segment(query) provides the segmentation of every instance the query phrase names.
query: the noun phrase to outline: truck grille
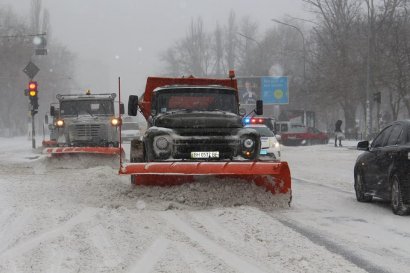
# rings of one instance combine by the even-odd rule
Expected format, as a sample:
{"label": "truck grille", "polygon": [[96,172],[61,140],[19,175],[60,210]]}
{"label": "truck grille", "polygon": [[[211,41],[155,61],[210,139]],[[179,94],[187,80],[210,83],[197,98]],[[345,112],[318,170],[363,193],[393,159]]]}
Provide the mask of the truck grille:
{"label": "truck grille", "polygon": [[101,129],[102,125],[96,124],[90,124],[92,125],[84,124],[77,124],[79,125],[75,125],[75,132],[78,137],[98,137]]}
{"label": "truck grille", "polygon": [[102,139],[106,139],[107,138],[107,134],[106,125],[102,124],[74,124],[70,129],[70,137],[71,141],[98,141]]}

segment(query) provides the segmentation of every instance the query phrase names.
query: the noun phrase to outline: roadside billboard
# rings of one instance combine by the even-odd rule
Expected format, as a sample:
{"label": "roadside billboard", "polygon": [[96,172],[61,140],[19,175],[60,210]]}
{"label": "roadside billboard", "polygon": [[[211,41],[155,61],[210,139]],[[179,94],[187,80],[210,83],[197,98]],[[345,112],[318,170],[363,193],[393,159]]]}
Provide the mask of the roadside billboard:
{"label": "roadside billboard", "polygon": [[238,77],[238,84],[240,104],[243,105],[255,105],[256,100],[263,100],[265,105],[274,105],[289,104],[288,77],[284,76],[274,77],[266,76],[261,77]]}

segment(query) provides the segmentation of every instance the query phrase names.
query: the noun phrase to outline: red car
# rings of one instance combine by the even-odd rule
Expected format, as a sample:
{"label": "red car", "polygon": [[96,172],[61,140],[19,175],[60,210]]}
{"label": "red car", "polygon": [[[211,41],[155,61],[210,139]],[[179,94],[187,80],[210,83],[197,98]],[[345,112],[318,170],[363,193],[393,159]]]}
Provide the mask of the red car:
{"label": "red car", "polygon": [[322,144],[326,144],[329,142],[329,138],[328,134],[324,133],[313,127],[306,127],[305,125],[287,122],[277,122],[275,128],[276,126],[276,133],[280,135],[282,144],[287,145],[305,145]]}

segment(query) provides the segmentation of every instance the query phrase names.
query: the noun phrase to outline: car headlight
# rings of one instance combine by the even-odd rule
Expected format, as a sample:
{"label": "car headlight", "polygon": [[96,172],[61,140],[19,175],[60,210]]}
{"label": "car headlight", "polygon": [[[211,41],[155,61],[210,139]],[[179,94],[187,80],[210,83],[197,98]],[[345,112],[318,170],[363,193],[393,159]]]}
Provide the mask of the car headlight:
{"label": "car headlight", "polygon": [[163,150],[167,149],[169,145],[169,143],[168,139],[162,136],[161,136],[157,138],[156,137],[155,144],[155,145],[158,149]]}
{"label": "car headlight", "polygon": [[59,127],[63,127],[64,125],[64,120],[62,119],[58,119],[56,122],[56,126]]}
{"label": "car headlight", "polygon": [[245,139],[243,143],[244,147],[248,149],[252,148],[254,145],[254,140],[253,140],[249,138],[247,139]]}

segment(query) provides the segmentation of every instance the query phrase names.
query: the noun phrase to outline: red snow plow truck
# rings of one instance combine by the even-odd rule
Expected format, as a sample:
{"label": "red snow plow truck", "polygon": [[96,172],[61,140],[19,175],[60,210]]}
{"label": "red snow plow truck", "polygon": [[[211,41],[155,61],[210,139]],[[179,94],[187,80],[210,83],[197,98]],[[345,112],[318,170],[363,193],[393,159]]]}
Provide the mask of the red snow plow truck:
{"label": "red snow plow truck", "polygon": [[[131,174],[131,183],[139,185],[175,185],[190,182],[194,182],[197,177],[212,176],[218,179],[231,178],[252,182],[264,188],[273,194],[287,194],[291,200],[291,181],[290,172],[287,162],[274,160],[270,161],[259,160],[259,156],[261,144],[260,137],[257,131],[251,128],[245,128],[242,122],[245,112],[239,108],[237,81],[232,70],[229,78],[223,79],[197,78],[192,77],[172,78],[148,77],[145,92],[141,97],[133,95],[129,96],[128,109],[128,115],[136,116],[139,109],[147,121],[147,129],[142,139],[138,138],[131,141],[130,162],[121,164],[119,174]],[[260,116],[263,111],[263,102],[258,100],[255,111]]]}

